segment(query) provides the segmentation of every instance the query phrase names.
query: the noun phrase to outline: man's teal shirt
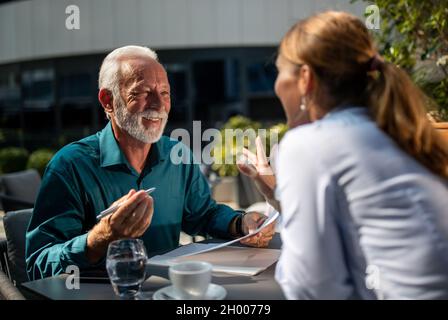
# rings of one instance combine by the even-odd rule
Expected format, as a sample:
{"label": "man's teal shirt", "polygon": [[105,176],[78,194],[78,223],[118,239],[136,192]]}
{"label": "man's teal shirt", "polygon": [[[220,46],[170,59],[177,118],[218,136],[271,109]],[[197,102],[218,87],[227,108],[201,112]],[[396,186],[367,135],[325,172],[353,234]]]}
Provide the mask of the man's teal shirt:
{"label": "man's teal shirt", "polygon": [[[231,221],[238,213],[229,207],[217,203],[212,199],[206,178],[202,174],[198,165],[193,163],[193,158],[188,148],[179,142],[164,136],[156,143],[152,144],[145,167],[140,175],[131,166],[122,152],[113,134],[110,122],[104,129],[96,134],[65,146],[52,159],[46,169],[31,221],[26,236],[26,262],[29,279],[35,279],[55,275],[65,271],[68,265],[78,265],[82,270],[97,267],[104,264],[104,258],[99,265],[91,266],[86,257],[86,248],[87,232],[97,223],[96,216],[131,189],[139,190],[157,187],[151,195],[154,200],[154,213],[151,224],[142,237],[149,255],[177,247],[181,230],[192,235],[200,233],[223,238],[229,237],[228,228]],[[174,164],[169,156],[171,152],[179,154],[179,150],[188,155],[189,163]]]}

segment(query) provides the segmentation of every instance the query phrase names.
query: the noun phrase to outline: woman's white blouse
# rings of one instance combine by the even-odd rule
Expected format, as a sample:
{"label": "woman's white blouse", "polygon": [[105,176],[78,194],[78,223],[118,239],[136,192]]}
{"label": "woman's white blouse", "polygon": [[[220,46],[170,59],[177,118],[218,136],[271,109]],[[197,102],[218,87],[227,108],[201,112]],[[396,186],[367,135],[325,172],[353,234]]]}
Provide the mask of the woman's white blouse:
{"label": "woman's white blouse", "polygon": [[392,139],[377,127],[363,107],[347,107],[333,111],[319,121],[290,130],[281,141],[276,171],[277,177],[276,197],[280,201],[282,210],[282,224],[281,235],[283,243],[282,253],[276,269],[276,278],[288,299],[344,299],[349,298],[376,299],[423,299],[448,298],[448,182],[435,175],[401,150]]}

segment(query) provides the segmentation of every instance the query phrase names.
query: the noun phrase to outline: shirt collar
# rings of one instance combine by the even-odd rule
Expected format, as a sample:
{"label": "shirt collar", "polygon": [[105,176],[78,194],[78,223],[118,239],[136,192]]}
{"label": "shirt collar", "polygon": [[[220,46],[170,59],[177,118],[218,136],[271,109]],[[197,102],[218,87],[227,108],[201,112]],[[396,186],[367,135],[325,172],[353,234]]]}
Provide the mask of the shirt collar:
{"label": "shirt collar", "polygon": [[100,132],[99,143],[100,159],[100,163],[101,167],[114,166],[112,165],[128,164],[116,140],[112,129],[111,122],[109,122],[104,129]]}
{"label": "shirt collar", "polygon": [[[99,141],[100,161],[101,167],[105,167],[117,165],[125,165],[130,167],[127,160],[122,151],[116,139],[115,138],[111,124],[110,121],[100,133]],[[160,140],[152,144],[150,152],[148,156],[147,166],[153,166],[159,162],[165,160],[168,155],[169,151],[165,147],[164,139],[163,136]]]}
{"label": "shirt collar", "polygon": [[327,113],[323,118],[330,118],[335,116],[336,115],[342,114],[346,112],[355,113],[367,113],[368,109],[368,108],[363,106],[357,105],[341,105],[334,108]]}

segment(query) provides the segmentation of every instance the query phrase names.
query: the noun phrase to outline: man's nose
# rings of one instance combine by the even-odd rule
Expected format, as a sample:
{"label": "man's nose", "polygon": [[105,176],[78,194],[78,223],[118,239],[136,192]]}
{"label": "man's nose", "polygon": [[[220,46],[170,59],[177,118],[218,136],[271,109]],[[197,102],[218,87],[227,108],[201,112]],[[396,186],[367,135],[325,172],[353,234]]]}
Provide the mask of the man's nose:
{"label": "man's nose", "polygon": [[150,109],[159,110],[163,108],[162,99],[161,95],[159,92],[155,91],[151,93],[148,98],[148,106]]}

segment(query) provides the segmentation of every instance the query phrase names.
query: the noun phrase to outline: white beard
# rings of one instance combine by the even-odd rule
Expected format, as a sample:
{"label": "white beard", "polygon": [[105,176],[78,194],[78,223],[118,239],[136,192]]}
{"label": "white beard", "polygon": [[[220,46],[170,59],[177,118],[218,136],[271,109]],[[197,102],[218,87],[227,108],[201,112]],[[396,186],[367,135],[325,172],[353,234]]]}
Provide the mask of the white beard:
{"label": "white beard", "polygon": [[[153,110],[148,110],[138,113],[133,114],[128,111],[122,98],[120,96],[116,104],[115,117],[116,123],[120,128],[126,132],[131,136],[136,139],[144,143],[151,144],[157,142],[161,137],[167,123],[168,115],[166,112],[160,112]],[[145,127],[142,122],[142,118],[161,118],[161,124],[159,128]]]}

